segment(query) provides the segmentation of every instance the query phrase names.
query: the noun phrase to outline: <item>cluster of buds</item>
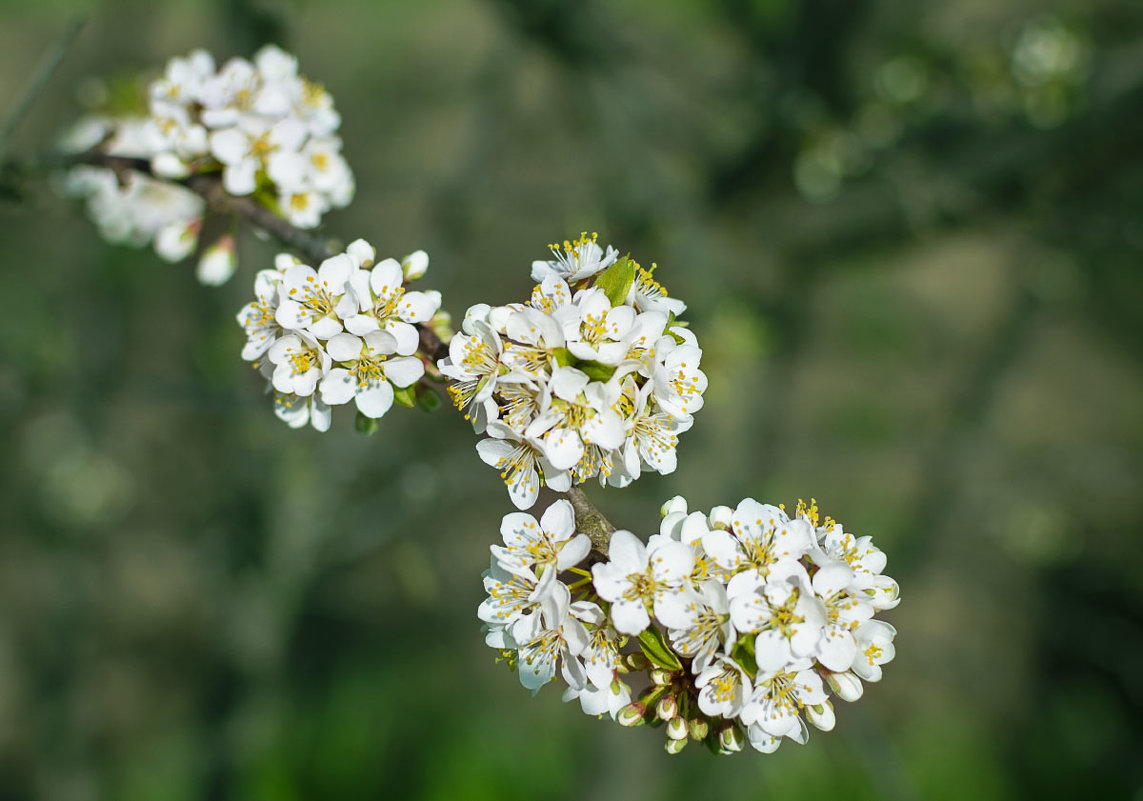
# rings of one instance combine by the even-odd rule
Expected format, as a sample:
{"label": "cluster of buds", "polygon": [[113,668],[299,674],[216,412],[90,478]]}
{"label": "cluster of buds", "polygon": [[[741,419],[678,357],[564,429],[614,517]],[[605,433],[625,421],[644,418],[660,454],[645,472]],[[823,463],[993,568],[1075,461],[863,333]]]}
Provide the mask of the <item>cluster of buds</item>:
{"label": "cluster of buds", "polygon": [[[152,177],[134,171],[88,166],[74,167],[64,179],[65,192],[87,198],[90,213],[108,240],[141,246],[153,241],[159,255],[169,261],[179,261],[197,249],[204,208],[201,198],[177,182],[197,174],[220,173],[227,194],[249,196],[300,229],[316,228],[326,210],[347,206],[356,190],[353,175],[341,152],[340,119],[326,90],[298,76],[297,59],[274,46],[266,46],[250,61],[236,57],[217,70],[212,55],[202,50],[169,61],[162,76],[147,85],[146,114],[94,115],[81,122],[63,145],[74,152],[98,148],[107,155],[148,160]],[[227,280],[234,271],[233,242],[228,233],[199,268],[199,279],[213,285]]]}
{"label": "cluster of buds", "polygon": [[692,414],[701,408],[708,379],[699,367],[702,352],[693,334],[676,319],[686,305],[668,296],[649,271],[585,234],[575,241],[552,247],[555,260],[534,262],[531,278],[538,282],[528,302],[493,307],[481,303],[467,310],[461,331],[451,340],[449,356],[439,362],[440,373],[453,381],[448,392],[478,432],[489,436],[476,446],[483,461],[501,471],[513,503],[521,510],[534,505],[541,484],[561,493],[596,476],[602,485],[626,486],[648,468],[664,475],[675,470],[677,435],[692,427]]}
{"label": "cluster of buds", "polygon": [[417,403],[416,384],[425,374],[425,362],[417,354],[420,343],[419,325],[431,322],[442,302],[438,291],[406,291],[406,283],[425,274],[429,256],[420,250],[399,261],[391,258],[375,263],[376,251],[368,242],[358,239],[345,252],[324,260],[316,270],[284,252],[277,257],[275,269],[259,271],[254,284],[256,299],[241,309],[237,318],[248,338],[241,355],[270,380],[276,414],[294,429],[309,424],[321,432],[330,428],[331,407],[353,401],[366,428],[386,413],[395,402],[411,407]]}
{"label": "cluster of buds", "polygon": [[523,512],[505,516],[501,530],[503,545],[492,546],[492,564],[484,579],[488,596],[477,611],[486,628],[486,641],[516,669],[523,685],[535,691],[559,673],[566,684],[565,700],[578,698],[587,714],[608,714],[623,725],[665,725],[668,752],[676,753],[694,739],[723,754],[740,750],[747,743],[764,754],[776,750],[784,738],[806,743],[809,724],[826,731],[835,725],[830,692],[849,702],[861,697],[864,682],[880,681],[882,665],[893,659],[895,628],[873,615],[898,605],[897,583],[882,573],[886,559],[867,537],[856,538],[829,517],[819,521],[817,506],[800,503],[792,518],[784,509],[745,499],[735,507],[688,513],[685,500],[678,496],[664,505],[660,531],[645,543],[626,530],[612,533],[606,557],[591,549],[587,535],[578,533],[570,502],[558,500],[538,521]]}

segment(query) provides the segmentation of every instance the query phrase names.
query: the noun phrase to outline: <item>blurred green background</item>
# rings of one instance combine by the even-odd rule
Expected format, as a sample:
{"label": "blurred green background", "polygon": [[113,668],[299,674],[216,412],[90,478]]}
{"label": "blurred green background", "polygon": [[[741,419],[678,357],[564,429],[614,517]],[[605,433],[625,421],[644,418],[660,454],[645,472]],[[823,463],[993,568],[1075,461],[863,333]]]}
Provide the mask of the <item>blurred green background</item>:
{"label": "blurred green background", "polygon": [[[107,2],[86,7],[91,21],[13,141],[14,156],[36,155],[76,115],[84,78],[126,76],[203,45],[223,60],[274,40],[299,54],[303,72],[333,92],[359,190],[353,207],[325,218],[330,234],[370,239],[387,256],[425,247],[433,258],[427,280],[457,317],[474,301],[508,302],[530,291],[529,264],[553,241],[586,229],[661,270],[656,276],[688,303],[711,385],[674,474],[590,494],[618,525],[652,534],[661,501],[682,492],[694,507],[812,497],[854,532],[874,535],[902,588],[897,659],[858,704],[838,703],[838,729],[768,755],[717,758],[695,747],[669,759],[659,733],[589,719],[548,687],[532,700],[483,644],[475,614],[489,546],[510,503],[458,414],[393,411],[372,439],[356,435],[347,412],[327,435],[286,429],[238,354],[244,337],[233,319],[274,247],[245,236],[239,276],[220,290],[198,286],[189,265],[165,266],[150,253],[104,245],[77,208],[39,184],[0,205],[0,528],[0,800],[705,798],[868,799],[1143,798],[1143,500],[1143,5],[1133,0],[689,0],[527,0]],[[12,105],[27,75],[81,7],[76,0],[0,3],[0,116]]]}

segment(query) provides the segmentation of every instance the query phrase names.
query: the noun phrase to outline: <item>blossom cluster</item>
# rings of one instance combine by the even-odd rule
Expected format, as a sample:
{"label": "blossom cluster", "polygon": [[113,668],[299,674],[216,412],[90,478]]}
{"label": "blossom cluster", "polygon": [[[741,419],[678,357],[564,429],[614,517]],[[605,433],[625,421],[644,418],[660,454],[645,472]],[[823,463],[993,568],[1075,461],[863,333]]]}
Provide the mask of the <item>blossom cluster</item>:
{"label": "blossom cluster", "polygon": [[686,305],[668,294],[640,264],[584,234],[575,241],[551,246],[555,259],[533,262],[532,279],[538,282],[527,302],[495,307],[480,303],[468,309],[460,332],[452,338],[448,357],[439,361],[439,371],[453,381],[448,392],[478,432],[489,435],[476,446],[482,460],[501,471],[515,507],[528,510],[535,502],[541,485],[563,492],[596,476],[603,485],[626,486],[648,468],[664,475],[675,470],[677,437],[692,426],[692,414],[701,409],[708,378],[699,368],[702,352],[694,335],[676,319]]}
{"label": "blossom cluster", "polygon": [[784,739],[806,743],[809,724],[828,731],[836,722],[830,694],[850,702],[862,696],[864,682],[880,681],[883,665],[894,657],[894,627],[874,615],[898,605],[897,582],[882,573],[887,559],[868,537],[856,537],[830,518],[819,520],[817,505],[799,503],[795,513],[747,498],[736,506],[689,513],[683,497],[665,503],[660,531],[645,543],[627,530],[612,533],[605,557],[593,550],[587,534],[578,533],[571,503],[560,499],[538,519],[520,511],[505,516],[484,582],[488,597],[478,608],[487,640],[518,673],[521,683],[534,692],[559,674],[565,683],[564,700],[579,699],[584,713],[610,716],[624,725],[666,725],[667,751],[679,752],[692,738],[723,754],[741,750],[746,743],[764,754],[776,750]]}
{"label": "blossom cluster", "polygon": [[413,405],[413,386],[424,376],[425,364],[417,354],[421,337],[416,326],[430,321],[441,306],[439,291],[406,291],[406,282],[420,278],[428,268],[428,255],[420,250],[399,261],[389,258],[376,263],[376,250],[361,238],[341,253],[323,261],[316,270],[287,253],[277,255],[274,268],[257,272],[254,284],[255,300],[243,307],[236,318],[248,337],[241,358],[251,362],[270,381],[277,416],[295,429],[309,424],[319,431],[329,430],[332,406],[353,402],[360,416],[378,420],[397,402]]}
{"label": "blossom cluster", "polygon": [[225,191],[236,196],[254,195],[299,228],[314,228],[330,207],[343,207],[351,201],[355,187],[352,173],[341,153],[342,142],[336,134],[341,121],[329,94],[322,87],[299,76],[297,58],[270,44],[259,50],[252,61],[234,57],[218,70],[210,53],[200,50],[168,62],[163,76],[149,85],[149,117],[147,131],[151,139],[151,169],[158,176],[177,178],[221,166]]}
{"label": "blossom cluster", "polygon": [[[352,173],[341,153],[340,118],[327,91],[299,76],[296,58],[270,44],[259,51],[252,61],[236,57],[217,70],[212,56],[201,49],[169,61],[162,76],[147,85],[144,114],[93,114],[76,125],[61,145],[73,153],[97,148],[107,155],[148,161],[151,175],[135,170],[83,165],[70,169],[61,181],[65,193],[86,199],[89,213],[107,240],[141,247],[153,242],[157,255],[168,261],[181,261],[197,249],[206,206],[201,197],[177,181],[202,173],[220,173],[224,190],[233,196],[250,196],[298,228],[316,228],[326,210],[347,206],[356,190]],[[198,278],[206,284],[222,284],[234,272],[233,241],[227,234],[203,256]]]}

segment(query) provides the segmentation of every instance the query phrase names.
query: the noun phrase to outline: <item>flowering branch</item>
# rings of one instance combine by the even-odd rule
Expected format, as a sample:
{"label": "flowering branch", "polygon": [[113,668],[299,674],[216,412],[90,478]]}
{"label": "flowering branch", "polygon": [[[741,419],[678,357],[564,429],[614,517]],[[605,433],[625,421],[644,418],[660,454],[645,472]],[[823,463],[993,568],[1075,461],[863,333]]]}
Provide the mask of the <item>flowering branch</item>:
{"label": "flowering branch", "polygon": [[[154,244],[156,253],[173,263],[195,251],[207,212],[246,221],[290,248],[254,276],[254,299],[236,315],[248,338],[241,355],[270,382],[276,415],[290,426],[329,430],[332,406],[356,405],[358,430],[369,434],[394,405],[435,409],[441,398],[425,381],[448,382],[448,395],[480,436],[477,455],[498,470],[518,511],[505,515],[484,583],[489,596],[478,611],[490,644],[533,692],[560,676],[587,714],[608,715],[623,725],[664,725],[670,754],[694,740],[722,754],[750,747],[769,754],[785,739],[805,743],[809,724],[826,731],[835,725],[830,695],[854,701],[893,656],[894,627],[873,616],[898,604],[898,584],[883,573],[885,554],[800,502],[795,513],[753,500],[692,513],[681,496],[662,505],[659,532],[646,540],[613,526],[578,486],[595,477],[604,486],[624,488],[648,471],[666,475],[676,470],[678,436],[690,429],[707,385],[698,338],[680,318],[687,305],[668,294],[653,272],[591,234],[549,246],[553,258],[532,262],[533,291],[520,303],[470,306],[455,336],[438,291],[411,288],[429,267],[427,252],[385,259],[363,238],[346,245],[314,232],[326,210],[347,206],[356,186],[336,133],[341,121],[326,91],[298,75],[296,58],[268,45],[251,62],[234,58],[219,71],[205,50],[170,60],[163,77],[148,85],[148,117],[89,118],[60,154],[27,166],[0,160],[0,188],[15,192],[23,175],[61,168],[111,241]],[[235,272],[235,237],[227,233],[205,250],[197,270],[202,283],[220,285]],[[543,486],[563,495],[538,518],[528,513]]]}

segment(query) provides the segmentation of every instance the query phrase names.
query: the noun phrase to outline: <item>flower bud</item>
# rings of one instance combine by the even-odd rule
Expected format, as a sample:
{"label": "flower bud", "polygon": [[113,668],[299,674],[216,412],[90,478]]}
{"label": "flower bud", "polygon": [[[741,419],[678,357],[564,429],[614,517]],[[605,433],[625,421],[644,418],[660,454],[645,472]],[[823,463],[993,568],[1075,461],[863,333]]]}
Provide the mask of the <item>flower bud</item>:
{"label": "flower bud", "polygon": [[659,719],[665,721],[672,721],[677,718],[678,710],[678,703],[675,695],[667,694],[662,697],[658,702],[656,706],[656,714]]}
{"label": "flower bud", "polygon": [[660,514],[664,518],[671,514],[678,513],[686,514],[687,508],[687,501],[683,496],[677,495],[664,503],[661,507]]}
{"label": "flower bud", "polygon": [[863,686],[859,678],[849,671],[835,673],[833,672],[826,674],[826,681],[833,692],[843,700],[851,702],[860,698],[863,693]]}
{"label": "flower bud", "polygon": [[621,708],[616,715],[616,719],[619,724],[626,727],[638,726],[643,724],[647,708],[643,703],[637,702],[633,702]]}
{"label": "flower bud", "polygon": [[682,739],[668,739],[664,746],[667,753],[672,754],[677,754],[686,747],[688,741],[685,737]]}
{"label": "flower bud", "polygon": [[820,704],[806,707],[806,716],[809,722],[820,730],[825,731],[833,730],[836,720],[831,701],[827,699]]}
{"label": "flower bud", "polygon": [[731,753],[741,751],[745,742],[744,734],[736,724],[731,723],[719,731],[719,746],[724,752]]}
{"label": "flower bud", "polygon": [[421,249],[404,257],[401,264],[405,281],[413,281],[423,276],[427,270],[429,265],[429,258],[427,253]]}
{"label": "flower bud", "polygon": [[429,319],[428,326],[438,338],[445,342],[450,341],[454,333],[451,326],[451,315],[445,311],[438,311]]}
{"label": "flower bud", "polygon": [[732,520],[734,510],[726,506],[717,506],[712,508],[708,517],[708,521],[711,529],[731,530]]}
{"label": "flower bud", "polygon": [[196,219],[188,223],[176,223],[161,229],[155,237],[154,246],[156,253],[164,260],[172,263],[180,261],[190,255],[197,246],[199,234],[202,225],[200,220]]}
{"label": "flower bud", "polygon": [[197,265],[196,276],[202,284],[210,286],[220,286],[230,279],[236,268],[235,243],[232,236],[222,236],[216,243],[205,250]]}
{"label": "flower bud", "polygon": [[686,740],[688,735],[686,723],[681,717],[676,717],[667,722],[666,731],[668,738],[675,740]]}
{"label": "flower bud", "polygon": [[673,675],[670,671],[662,668],[655,668],[649,672],[649,677],[653,684],[663,686],[671,683]]}
{"label": "flower bud", "polygon": [[622,663],[629,671],[640,672],[650,669],[651,664],[648,658],[640,652],[635,653],[627,654],[622,657]]}
{"label": "flower bud", "polygon": [[706,719],[701,717],[687,721],[687,726],[690,737],[697,741],[702,741],[709,735],[709,725]]}

